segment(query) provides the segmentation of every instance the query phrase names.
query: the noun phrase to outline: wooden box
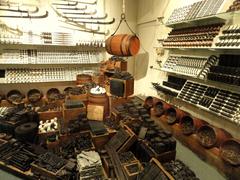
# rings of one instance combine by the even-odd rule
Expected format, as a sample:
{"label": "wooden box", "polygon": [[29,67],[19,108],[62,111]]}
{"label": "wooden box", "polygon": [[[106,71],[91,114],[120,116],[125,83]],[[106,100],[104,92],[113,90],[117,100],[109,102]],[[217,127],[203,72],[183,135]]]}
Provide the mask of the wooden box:
{"label": "wooden box", "polygon": [[45,141],[47,137],[51,136],[52,135],[58,135],[61,128],[61,124],[60,121],[62,120],[63,116],[63,115],[62,111],[48,111],[44,112],[38,112],[40,121],[46,122],[44,121],[52,119],[56,117],[58,119],[57,123],[58,121],[58,130],[49,132],[44,132],[42,133],[38,132],[38,135],[40,139],[41,140]]}
{"label": "wooden box", "polygon": [[122,97],[126,98],[131,95],[134,94],[134,79],[132,78],[126,80],[114,78],[109,78],[110,82],[110,94],[114,96]]}
{"label": "wooden box", "polygon": [[172,160],[175,160],[176,154],[176,150],[171,151],[167,151],[160,154],[157,154],[147,143],[143,141],[141,144],[143,148],[147,151],[149,157],[151,158],[155,158],[159,160],[161,162],[168,162]]}
{"label": "wooden box", "polygon": [[[143,169],[142,165],[141,164],[139,161],[134,162],[129,164],[124,165],[123,168],[124,171],[127,176],[128,180],[135,180],[137,178],[138,174],[140,174]],[[132,172],[130,171],[130,167],[132,166],[136,166],[138,167],[138,171]]]}
{"label": "wooden box", "polygon": [[92,133],[91,131],[91,136],[94,144],[96,148],[97,149],[101,148],[109,141],[110,137],[109,133],[106,133],[102,135],[96,135],[92,134]]}
{"label": "wooden box", "polygon": [[123,152],[127,151],[131,146],[137,139],[137,136],[135,134],[129,127],[125,126],[123,127],[128,134],[129,134],[129,136],[128,140],[116,151],[120,153]]}
{"label": "wooden box", "polygon": [[48,170],[41,167],[35,164],[33,163],[35,162],[31,163],[31,169],[33,173],[36,172],[41,174],[50,179],[58,179],[58,178],[57,174],[65,168],[65,166],[64,166],[57,171],[56,173],[49,171]]}
{"label": "wooden box", "polygon": [[167,172],[158,160],[154,158],[153,158],[149,161],[157,165],[162,172],[166,175],[169,180],[175,180],[171,175],[169,172]]}
{"label": "wooden box", "polygon": [[63,114],[64,124],[67,125],[71,119],[72,120],[77,119],[80,113],[82,112],[86,112],[86,106],[80,108],[76,108],[66,109],[64,105],[63,106]]}

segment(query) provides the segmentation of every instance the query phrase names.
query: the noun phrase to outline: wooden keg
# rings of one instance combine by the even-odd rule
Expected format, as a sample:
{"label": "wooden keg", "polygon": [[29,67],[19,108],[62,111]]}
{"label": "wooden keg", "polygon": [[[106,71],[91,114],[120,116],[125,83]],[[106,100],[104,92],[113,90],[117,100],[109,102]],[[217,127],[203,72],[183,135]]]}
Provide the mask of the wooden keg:
{"label": "wooden keg", "polygon": [[136,35],[122,34],[117,34],[119,35],[114,35],[109,37],[106,41],[106,51],[110,54],[120,56],[132,56],[137,54],[139,50],[140,46],[140,42],[137,36]]}
{"label": "wooden keg", "polygon": [[76,85],[82,85],[86,83],[92,82],[92,76],[87,74],[80,74],[76,76]]}
{"label": "wooden keg", "polygon": [[167,123],[172,125],[173,124],[178,123],[183,116],[187,115],[185,112],[179,109],[171,107],[172,108],[169,108],[167,109],[165,115],[166,113]]}
{"label": "wooden keg", "polygon": [[225,141],[221,144],[220,149],[220,157],[225,161],[231,164],[231,165],[238,166],[240,165],[240,141],[236,139],[229,139]]}
{"label": "wooden keg", "polygon": [[18,90],[14,89],[15,90],[10,90],[7,94],[7,99],[9,103],[17,105],[18,104],[24,103],[23,102],[23,100],[25,96]]}
{"label": "wooden keg", "polygon": [[207,124],[205,121],[195,118],[192,117],[188,115],[184,116],[180,119],[180,126],[182,130],[182,133],[185,135],[189,135],[193,133],[201,127],[202,125]]}
{"label": "wooden keg", "polygon": [[27,98],[29,102],[35,104],[35,103],[40,102],[41,98],[42,100],[43,95],[41,91],[37,89],[30,89],[27,94]]}
{"label": "wooden keg", "polygon": [[102,94],[95,94],[89,93],[88,96],[88,104],[103,106],[104,108],[104,117],[107,117],[109,114],[109,98],[106,93]]}
{"label": "wooden keg", "polygon": [[213,126],[208,125],[204,125],[200,127],[197,132],[197,138],[199,142],[202,146],[206,148],[219,147],[221,144],[223,142],[231,137],[231,135],[229,133],[222,129],[213,127]]}

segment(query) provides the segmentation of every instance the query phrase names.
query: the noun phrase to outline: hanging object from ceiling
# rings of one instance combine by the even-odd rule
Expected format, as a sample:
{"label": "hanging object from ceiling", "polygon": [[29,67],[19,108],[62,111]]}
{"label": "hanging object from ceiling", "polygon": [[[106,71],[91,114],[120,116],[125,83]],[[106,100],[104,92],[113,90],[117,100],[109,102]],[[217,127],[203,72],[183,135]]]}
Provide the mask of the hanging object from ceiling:
{"label": "hanging object from ceiling", "polygon": [[[125,10],[125,0],[123,0],[123,4],[122,9],[121,19],[117,28],[113,34],[110,37],[109,36],[105,42],[106,46],[106,51],[110,54],[120,56],[133,56],[137,54],[140,48],[140,41],[136,34],[130,27],[126,19]],[[120,26],[123,21],[125,22],[128,28],[131,32],[134,35],[128,34],[116,34]]]}

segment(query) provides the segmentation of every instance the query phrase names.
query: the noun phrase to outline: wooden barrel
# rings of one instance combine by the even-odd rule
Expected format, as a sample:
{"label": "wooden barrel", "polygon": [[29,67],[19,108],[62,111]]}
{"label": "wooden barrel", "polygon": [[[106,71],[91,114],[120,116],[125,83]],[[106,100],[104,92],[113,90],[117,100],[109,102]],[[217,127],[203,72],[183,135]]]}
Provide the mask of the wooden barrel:
{"label": "wooden barrel", "polygon": [[222,143],[223,142],[231,137],[231,135],[229,133],[222,129],[213,127],[213,126],[208,125],[204,125],[200,127],[197,132],[197,138],[199,142],[202,146],[206,148],[219,147]]}
{"label": "wooden barrel", "polygon": [[153,107],[154,99],[152,96],[147,96],[149,97],[145,97],[147,98],[145,99],[143,107],[146,108],[149,113],[150,113],[151,108]]}
{"label": "wooden barrel", "polygon": [[92,76],[87,74],[80,74],[76,76],[76,84],[78,85],[82,85],[86,83],[92,82]]}
{"label": "wooden barrel", "polygon": [[7,99],[9,103],[13,104],[17,105],[15,104],[19,104],[23,103],[23,100],[25,96],[18,90],[14,89],[15,90],[10,90],[7,94]]}
{"label": "wooden barrel", "polygon": [[88,96],[88,104],[103,106],[104,108],[104,117],[110,116],[109,115],[109,99],[106,93],[102,94],[95,94],[89,93]]}
{"label": "wooden barrel", "polygon": [[181,110],[176,108],[176,109],[172,107],[167,109],[165,114],[166,114],[167,119],[167,123],[172,125],[173,124],[174,124],[180,121],[181,118],[187,114],[185,112]]}
{"label": "wooden barrel", "polygon": [[154,103],[153,107],[153,111],[151,111],[151,114],[155,116],[159,117],[164,114],[167,109],[171,108],[171,105],[168,104],[162,101],[157,101],[159,102]]}
{"label": "wooden barrel", "polygon": [[191,117],[192,116],[185,115],[187,116],[183,116],[180,121],[180,126],[182,130],[182,133],[185,135],[189,135],[193,133],[201,127],[202,125],[207,124],[205,121]]}
{"label": "wooden barrel", "polygon": [[110,54],[120,56],[132,56],[137,54],[139,50],[140,46],[140,42],[137,36],[133,35],[125,34],[117,34],[119,35],[114,35],[109,37],[106,41],[105,43],[106,45],[106,51]]}
{"label": "wooden barrel", "polygon": [[40,101],[42,99],[43,95],[41,91],[37,89],[30,89],[27,94],[27,98],[30,103],[36,103]]}
{"label": "wooden barrel", "polygon": [[240,165],[240,141],[236,139],[229,139],[225,141],[221,144],[220,149],[220,157],[225,161],[231,164],[231,165],[238,166]]}

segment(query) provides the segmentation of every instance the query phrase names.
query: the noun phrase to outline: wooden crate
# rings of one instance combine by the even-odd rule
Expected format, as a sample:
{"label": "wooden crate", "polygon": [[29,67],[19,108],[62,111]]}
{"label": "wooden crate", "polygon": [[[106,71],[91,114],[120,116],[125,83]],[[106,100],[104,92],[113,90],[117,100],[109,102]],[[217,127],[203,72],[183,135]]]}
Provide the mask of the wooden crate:
{"label": "wooden crate", "polygon": [[175,180],[171,175],[169,172],[167,172],[158,160],[154,158],[153,158],[149,161],[157,165],[162,172],[167,176],[169,180]]}
{"label": "wooden crate", "polygon": [[63,112],[61,111],[48,111],[44,112],[38,112],[39,116],[39,119],[43,121],[49,120],[56,117],[59,119],[59,118],[63,118]]}
{"label": "wooden crate", "polygon": [[56,172],[56,173],[49,171],[48,170],[41,167],[36,164],[33,163],[35,162],[31,163],[31,169],[33,173],[36,172],[41,174],[50,179],[58,179],[57,174],[65,168],[65,165]]}
{"label": "wooden crate", "polygon": [[[89,135],[89,139],[91,140],[91,132],[89,131],[84,131],[80,132],[72,134],[64,135],[60,135],[60,146],[65,144],[66,143],[71,139],[75,139],[82,135],[86,135],[85,134]],[[94,150],[96,149],[94,144],[92,140],[91,147],[92,148],[87,149],[83,149],[86,151],[90,150]]]}
{"label": "wooden crate", "polygon": [[[127,176],[128,180],[135,180],[137,178],[138,174],[140,174],[142,172],[143,168],[140,162],[138,161],[128,164],[125,164],[123,167],[123,169],[125,173]],[[139,171],[137,172],[132,173],[129,171],[129,167],[133,165],[137,165],[139,169]]]}
{"label": "wooden crate", "polygon": [[149,155],[151,158],[155,158],[159,160],[161,162],[168,162],[172,160],[175,160],[176,156],[176,150],[171,151],[167,151],[160,154],[157,154],[147,143],[143,141],[141,144],[142,144],[142,145],[145,149],[146,150],[147,150]]}
{"label": "wooden crate", "polygon": [[86,106],[80,108],[76,108],[66,109],[64,105],[63,106],[63,114],[64,124],[67,125],[71,119],[72,120],[77,119],[80,113],[82,112],[86,112]]}
{"label": "wooden crate", "polygon": [[101,148],[108,142],[110,138],[110,134],[108,132],[102,135],[94,135],[91,131],[91,136],[94,144],[96,148],[97,149]]}
{"label": "wooden crate", "polygon": [[137,137],[133,131],[127,126],[123,125],[125,126],[123,127],[128,134],[129,134],[129,138],[128,139],[117,151],[117,152],[121,152],[119,153],[127,151],[137,139]]}
{"label": "wooden crate", "polygon": [[49,111],[45,112],[38,112],[40,121],[46,122],[44,121],[52,119],[56,117],[58,119],[57,123],[58,121],[58,130],[49,132],[43,132],[45,133],[39,132],[38,131],[38,136],[40,140],[45,141],[47,138],[48,137],[52,135],[59,135],[59,132],[61,128],[60,123],[61,125],[60,121],[63,117],[63,115],[62,111]]}

